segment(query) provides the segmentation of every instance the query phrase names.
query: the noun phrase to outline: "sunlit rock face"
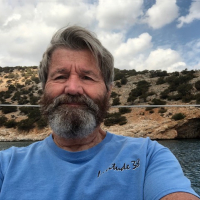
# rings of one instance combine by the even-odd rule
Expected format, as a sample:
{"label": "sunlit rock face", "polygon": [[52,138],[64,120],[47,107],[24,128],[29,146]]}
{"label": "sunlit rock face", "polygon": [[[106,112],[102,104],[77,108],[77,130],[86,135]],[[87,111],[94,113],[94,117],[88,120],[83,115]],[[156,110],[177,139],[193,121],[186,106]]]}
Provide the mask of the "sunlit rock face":
{"label": "sunlit rock face", "polygon": [[[124,115],[127,119],[127,124],[122,126],[118,125],[111,126],[109,127],[102,125],[103,129],[116,134],[121,135],[133,137],[149,137],[152,139],[169,139],[196,138],[200,138],[200,109],[195,107],[191,107],[185,108],[186,107],[176,108],[171,108],[169,107],[165,113],[161,115],[159,112],[159,108],[155,108],[153,113],[149,113],[149,111],[145,111],[145,108],[133,108],[131,113],[128,113]],[[51,129],[47,127],[41,130],[39,130],[36,128],[28,132],[23,132],[16,129],[7,129],[4,127],[0,127],[0,141],[7,141],[30,140],[41,140],[48,136],[51,132]],[[176,113],[182,113],[186,116],[184,119],[175,121],[170,118]],[[115,108],[111,108],[111,112],[115,112],[119,109]]]}
{"label": "sunlit rock face", "polygon": [[[152,139],[164,139],[187,138],[200,138],[200,107],[165,107],[166,111],[162,113],[158,112],[160,108],[154,108],[151,112],[143,108],[132,108],[130,113],[122,114],[127,118],[127,123],[120,126],[121,125],[106,126],[102,123],[102,128],[116,134],[134,137],[149,137]],[[113,91],[119,99],[120,105],[147,105],[152,104],[154,99],[160,99],[166,101],[166,105],[196,104],[196,100],[192,99],[189,103],[184,103],[180,100],[174,101],[176,100],[161,99],[161,93],[166,90],[169,86],[168,82],[161,84],[157,84],[157,82],[160,77],[152,77],[150,72],[149,72],[135,74],[137,75],[130,74],[122,77],[127,77],[127,84],[120,84],[119,88],[116,83],[121,81],[121,79],[115,81],[114,84]],[[11,97],[5,97],[5,101],[12,104],[21,104],[21,100],[31,100],[31,97],[40,99],[41,92],[41,86],[37,79],[37,67],[29,68],[18,67],[14,68],[9,68],[8,71],[4,71],[0,72],[0,92],[5,92],[11,87]],[[24,131],[20,131],[16,128],[5,128],[5,126],[0,126],[0,141],[36,140],[41,140],[48,136],[52,131],[47,127],[39,130],[36,124],[33,129],[29,130],[29,132]],[[136,98],[134,102],[127,102],[131,90],[136,88],[139,81],[145,81],[150,84],[146,99],[141,97]],[[27,114],[21,112],[18,107],[17,112],[12,112],[5,115],[0,108],[0,117],[4,115],[9,120],[14,119],[18,122],[28,118]],[[189,82],[193,86],[191,91],[194,98],[200,91],[200,90],[195,89],[195,83],[200,80],[200,70],[194,72],[194,77]],[[185,118],[177,121],[172,119],[172,115],[179,113],[185,114]],[[16,91],[23,91],[25,92],[17,99]],[[111,108],[109,112],[119,112],[118,108]],[[115,97],[111,96],[110,104],[112,104]],[[176,95],[178,91],[173,91],[170,95]],[[185,76],[185,74],[180,73],[179,76]],[[11,85],[15,86],[17,88],[12,89]],[[168,74],[167,78],[173,74]],[[0,99],[3,97],[1,93]],[[4,101],[0,100],[2,104]],[[15,94],[16,98],[13,98]],[[30,102],[25,104],[31,104]],[[13,76],[17,78],[12,78]]]}
{"label": "sunlit rock face", "polygon": [[[155,108],[153,113],[150,114],[149,111],[144,111],[146,109],[134,108],[131,113],[125,115],[129,123],[122,126],[117,125],[109,127],[104,127],[105,129],[117,134],[122,135],[133,137],[149,137],[152,139],[168,139],[191,138],[200,138],[200,109],[196,107],[178,107],[180,108],[172,107],[168,107],[166,112],[163,114],[159,114],[159,108]],[[177,121],[172,119],[172,116],[177,113],[183,113],[185,116],[185,118]]]}

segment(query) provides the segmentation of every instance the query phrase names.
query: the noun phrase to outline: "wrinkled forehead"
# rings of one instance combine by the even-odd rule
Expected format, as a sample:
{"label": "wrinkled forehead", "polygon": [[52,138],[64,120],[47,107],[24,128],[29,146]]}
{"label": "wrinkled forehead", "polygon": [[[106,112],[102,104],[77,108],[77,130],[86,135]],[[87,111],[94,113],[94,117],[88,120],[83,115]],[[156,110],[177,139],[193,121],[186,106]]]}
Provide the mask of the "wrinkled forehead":
{"label": "wrinkled forehead", "polygon": [[[69,62],[81,63],[85,64],[85,69],[87,69],[87,65],[89,67],[91,65],[96,67],[100,72],[101,70],[100,66],[99,68],[99,64],[98,60],[93,54],[90,50],[86,49],[76,50],[68,48],[61,47],[59,48],[54,49],[50,55],[50,61],[48,66],[49,68],[52,64],[53,65],[64,62],[66,63]],[[89,66],[88,65],[89,64]]]}
{"label": "wrinkled forehead", "polygon": [[104,80],[103,75],[95,58],[89,50],[74,50],[63,48],[59,48],[54,51],[51,56],[51,62],[49,66],[48,74],[48,78],[50,76],[54,76],[54,74],[66,74],[74,70],[82,74],[92,75],[93,77],[97,76],[102,78]]}
{"label": "wrinkled forehead", "polygon": [[[93,54],[95,53],[90,50],[91,49],[84,47],[86,48],[75,49],[67,47],[62,45],[62,46],[55,47],[50,50],[48,54],[49,59],[47,60],[49,60],[48,67],[51,65],[52,59],[52,58],[57,56],[60,49],[61,50],[67,50],[68,52],[69,53],[62,56],[67,56],[74,53],[79,52],[87,52],[87,59],[90,59],[94,61],[96,66],[98,67],[101,72],[100,64],[100,60],[97,55]],[[71,56],[70,58],[72,58]]]}

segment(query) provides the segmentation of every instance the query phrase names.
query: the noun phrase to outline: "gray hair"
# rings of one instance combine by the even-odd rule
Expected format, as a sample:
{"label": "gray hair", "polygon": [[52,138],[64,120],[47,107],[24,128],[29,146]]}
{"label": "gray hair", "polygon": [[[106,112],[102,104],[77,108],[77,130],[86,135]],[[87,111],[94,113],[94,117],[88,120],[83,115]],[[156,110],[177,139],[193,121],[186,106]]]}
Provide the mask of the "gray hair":
{"label": "gray hair", "polygon": [[111,84],[112,84],[114,76],[114,60],[112,55],[101,43],[94,34],[90,32],[84,28],[77,26],[73,26],[69,27],[65,27],[58,30],[52,38],[50,45],[44,53],[41,61],[39,67],[39,77],[42,84],[42,86],[43,90],[44,90],[48,75],[49,67],[51,60],[51,56],[54,50],[61,47],[74,50],[82,50],[86,49],[90,50],[97,62],[103,77],[106,86],[109,91],[109,89]]}

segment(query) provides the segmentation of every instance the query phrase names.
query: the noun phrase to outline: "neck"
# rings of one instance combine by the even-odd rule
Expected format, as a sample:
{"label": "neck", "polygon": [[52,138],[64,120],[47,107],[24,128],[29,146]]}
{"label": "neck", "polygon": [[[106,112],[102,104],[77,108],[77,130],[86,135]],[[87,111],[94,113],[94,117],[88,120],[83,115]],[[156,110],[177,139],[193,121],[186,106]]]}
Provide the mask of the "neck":
{"label": "neck", "polygon": [[61,148],[68,151],[74,152],[86,150],[95,146],[99,143],[105,138],[106,134],[105,130],[104,132],[100,127],[97,127],[88,137],[80,139],[67,139],[59,136],[54,133],[53,134],[53,139],[56,145]]}

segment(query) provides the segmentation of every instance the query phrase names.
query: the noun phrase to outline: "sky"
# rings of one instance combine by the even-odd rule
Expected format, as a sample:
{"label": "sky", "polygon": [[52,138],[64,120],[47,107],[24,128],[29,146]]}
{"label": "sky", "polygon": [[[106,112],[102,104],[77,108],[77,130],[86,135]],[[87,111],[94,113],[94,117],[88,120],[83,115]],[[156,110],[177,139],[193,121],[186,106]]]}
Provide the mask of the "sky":
{"label": "sky", "polygon": [[165,70],[169,72],[177,71],[181,71],[185,69],[192,70],[200,70],[200,0],[95,0],[0,0],[0,66],[3,67],[7,66],[11,67],[20,66],[38,66],[44,51],[48,46],[52,36],[57,30],[65,26],[78,25],[86,28],[94,32],[102,43],[113,55],[115,59],[115,67],[119,69],[125,69],[129,70],[134,69],[137,71],[150,70]]}

